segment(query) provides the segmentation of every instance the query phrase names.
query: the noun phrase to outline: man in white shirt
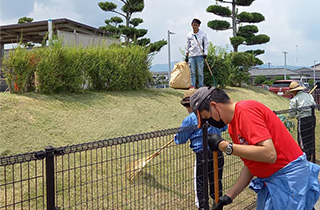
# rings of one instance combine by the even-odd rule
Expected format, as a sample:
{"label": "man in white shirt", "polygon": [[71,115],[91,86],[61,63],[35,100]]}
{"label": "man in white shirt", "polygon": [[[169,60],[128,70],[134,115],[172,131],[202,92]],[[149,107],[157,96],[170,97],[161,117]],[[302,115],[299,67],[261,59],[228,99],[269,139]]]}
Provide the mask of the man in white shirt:
{"label": "man in white shirt", "polygon": [[191,25],[193,30],[187,34],[187,40],[186,38],[187,44],[186,58],[185,61],[190,64],[191,80],[191,85],[190,89],[195,88],[196,88],[196,69],[197,67],[198,79],[198,87],[202,87],[203,85],[204,79],[203,70],[204,64],[204,60],[206,57],[208,52],[208,48],[209,42],[207,36],[207,34],[203,31],[199,29],[201,22],[200,20],[195,18],[194,20],[193,18]]}

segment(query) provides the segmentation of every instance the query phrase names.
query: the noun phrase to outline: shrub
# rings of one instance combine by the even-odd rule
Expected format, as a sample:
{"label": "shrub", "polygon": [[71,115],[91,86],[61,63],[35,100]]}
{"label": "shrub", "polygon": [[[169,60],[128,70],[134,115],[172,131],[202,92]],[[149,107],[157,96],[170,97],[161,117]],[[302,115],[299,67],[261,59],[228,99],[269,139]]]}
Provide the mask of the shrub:
{"label": "shrub", "polygon": [[15,50],[11,51],[8,57],[4,59],[4,64],[5,74],[8,79],[11,92],[15,90],[13,84],[16,83],[20,92],[24,92],[34,90],[34,74],[37,78],[37,91],[48,94],[53,93],[62,93],[81,92],[83,88],[87,87],[93,90],[109,90],[113,91],[126,90],[134,90],[144,88],[152,78],[151,72],[149,70],[150,64],[149,49],[140,46],[132,45],[125,47],[117,44],[106,47],[87,47],[89,48],[64,46],[60,41],[56,41],[48,47],[41,48],[28,51],[20,46]]}
{"label": "shrub", "polygon": [[248,82],[250,74],[248,73],[249,68],[255,64],[255,59],[254,55],[250,53],[240,52],[234,52],[229,54],[231,60],[232,66],[232,71],[230,77],[230,84],[233,86],[241,87],[242,82]]}
{"label": "shrub", "polygon": [[58,42],[49,47],[39,49],[35,51],[38,55],[40,59],[37,65],[36,71],[39,82],[38,88],[39,92],[48,94],[53,93],[64,93],[77,92],[81,91],[84,83],[83,70],[82,68],[84,64],[84,53],[82,48],[65,47],[59,42]]}
{"label": "shrub", "polygon": [[262,75],[259,75],[255,78],[254,83],[254,84],[258,84],[256,85],[262,84],[265,80],[266,82],[266,76]]}
{"label": "shrub", "polygon": [[3,59],[3,72],[7,79],[7,84],[9,87],[11,93],[18,92],[25,92],[31,89],[34,89],[34,76],[35,64],[37,59],[35,54],[29,52],[24,48],[20,45],[13,50],[10,50],[9,55]]}
{"label": "shrub", "polygon": [[[228,57],[227,54],[226,49],[220,47],[214,46],[211,42],[208,49],[208,53],[207,60],[211,69],[217,86],[221,88],[225,88],[227,85],[229,81],[231,70],[231,61]],[[208,85],[212,86],[214,85],[212,77],[208,69],[207,65],[205,65],[204,68],[204,81],[205,85],[210,86]]]}
{"label": "shrub", "polygon": [[148,59],[148,50],[142,47],[133,45],[128,47],[115,46],[107,48],[90,48],[85,59],[86,61],[85,67],[86,69],[89,88],[96,90],[109,90],[113,91],[126,90],[134,90],[144,88],[149,80],[152,78],[151,72],[149,70],[150,62]]}

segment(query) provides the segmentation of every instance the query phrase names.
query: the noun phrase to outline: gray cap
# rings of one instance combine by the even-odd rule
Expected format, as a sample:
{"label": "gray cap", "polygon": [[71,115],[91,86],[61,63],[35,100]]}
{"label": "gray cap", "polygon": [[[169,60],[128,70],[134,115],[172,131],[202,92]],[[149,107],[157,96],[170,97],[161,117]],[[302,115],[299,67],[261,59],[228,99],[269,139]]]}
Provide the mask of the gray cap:
{"label": "gray cap", "polygon": [[211,93],[212,93],[214,89],[215,91],[215,87],[201,87],[191,96],[190,101],[190,105],[193,112],[197,115],[198,119],[198,127],[202,126],[201,125],[201,120],[199,111],[199,107],[200,107],[204,100],[208,99],[211,97]]}
{"label": "gray cap", "polygon": [[210,87],[202,87],[200,88],[191,96],[190,101],[191,102],[190,104],[193,112],[197,113],[197,111],[205,99],[209,99],[211,96],[211,94],[215,88],[216,87],[212,87],[208,86]]}

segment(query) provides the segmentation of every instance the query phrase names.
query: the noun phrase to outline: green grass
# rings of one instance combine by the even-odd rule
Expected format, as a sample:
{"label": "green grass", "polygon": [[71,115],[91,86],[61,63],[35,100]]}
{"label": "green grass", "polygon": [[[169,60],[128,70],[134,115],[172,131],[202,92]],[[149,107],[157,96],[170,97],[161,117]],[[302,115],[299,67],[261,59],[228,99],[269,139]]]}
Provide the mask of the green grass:
{"label": "green grass", "polygon": [[31,93],[20,95],[14,95],[7,93],[0,93],[0,99],[1,103],[0,108],[1,112],[0,121],[1,145],[0,152],[0,156],[22,153],[42,149],[48,145],[58,146],[62,146],[82,143],[121,136],[124,136],[174,127],[178,127],[183,117],[186,113],[182,106],[178,103],[183,95],[183,91],[166,90],[142,90],[144,91],[120,92],[112,92],[104,93],[90,92],[82,94],[64,95],[43,95]]}
{"label": "green grass", "polygon": [[[130,135],[170,128],[178,127],[183,119],[187,114],[185,108],[181,106],[179,102],[183,96],[183,90],[163,89],[152,89],[150,90],[120,92],[88,92],[80,94],[58,95],[45,95],[33,93],[29,93],[20,95],[7,93],[0,93],[0,131],[1,135],[0,144],[0,156],[4,156],[44,149],[47,145],[58,146],[71,145],[104,139]],[[227,88],[226,91],[234,101],[250,99],[258,100],[272,109],[277,110],[287,109],[289,100],[271,93],[263,89],[252,87],[244,88]]]}

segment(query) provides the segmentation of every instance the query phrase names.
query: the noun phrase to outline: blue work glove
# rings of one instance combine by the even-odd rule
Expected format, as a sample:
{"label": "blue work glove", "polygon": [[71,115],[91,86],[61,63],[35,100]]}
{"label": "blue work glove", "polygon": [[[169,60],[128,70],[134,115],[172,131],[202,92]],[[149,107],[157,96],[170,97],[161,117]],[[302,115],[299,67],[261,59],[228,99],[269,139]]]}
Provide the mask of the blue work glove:
{"label": "blue work glove", "polygon": [[187,55],[185,58],[185,62],[188,63],[189,59]]}
{"label": "blue work glove", "polygon": [[203,54],[203,58],[206,59],[207,55],[205,54]]}
{"label": "blue work glove", "polygon": [[210,150],[215,151],[220,151],[218,146],[221,141],[225,141],[224,140],[220,135],[216,134],[208,134],[208,143]]}
{"label": "blue work glove", "polygon": [[215,205],[212,206],[212,210],[222,210],[223,208],[223,206],[227,205],[231,203],[232,203],[232,199],[229,196],[225,195],[223,197],[222,195],[219,199],[219,202]]}

